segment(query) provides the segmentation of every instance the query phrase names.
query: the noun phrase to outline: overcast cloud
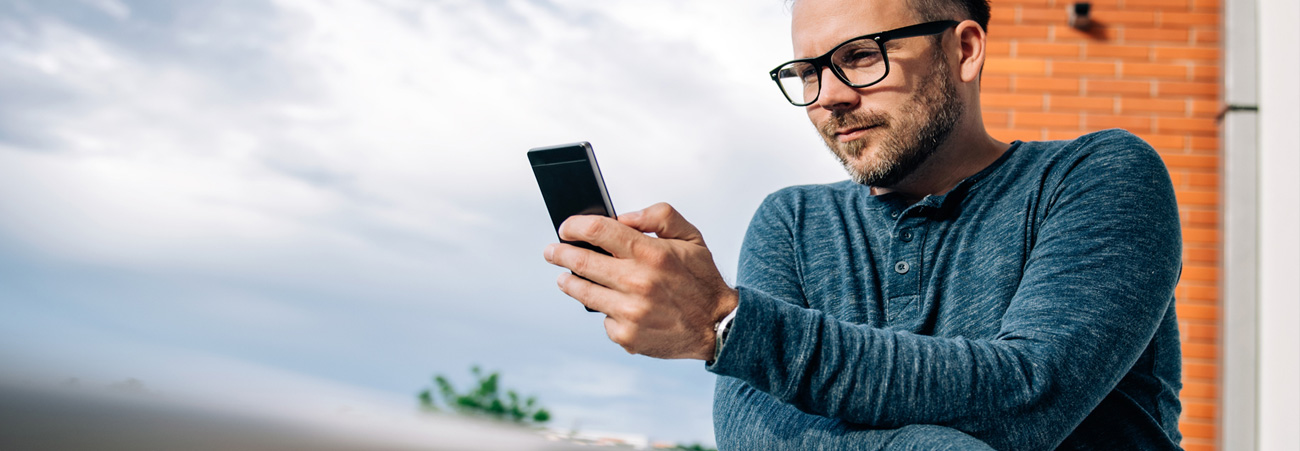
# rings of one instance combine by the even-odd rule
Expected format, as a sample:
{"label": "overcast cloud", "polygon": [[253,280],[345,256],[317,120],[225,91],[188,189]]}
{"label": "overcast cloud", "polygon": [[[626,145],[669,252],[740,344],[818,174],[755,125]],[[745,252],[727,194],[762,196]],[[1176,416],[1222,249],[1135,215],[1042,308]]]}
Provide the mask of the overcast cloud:
{"label": "overcast cloud", "polygon": [[0,359],[60,377],[137,378],[158,388],[226,384],[234,374],[286,374],[410,398],[437,372],[464,381],[471,363],[503,372],[505,384],[539,396],[555,413],[555,426],[649,434],[656,439],[712,442],[710,408],[713,379],[698,362],[669,362],[627,355],[604,337],[601,321],[553,287],[559,270],[542,262],[541,249],[555,238],[524,154],[531,147],[584,140],[594,143],[617,210],[630,211],[662,200],[673,204],[702,229],[724,274],[731,280],[744,227],[763,196],[783,186],[845,178],[799,109],[786,104],[765,72],[789,56],[788,16],[780,0],[672,0],[252,1],[198,2],[90,0],[49,2],[0,0],[0,309]]}

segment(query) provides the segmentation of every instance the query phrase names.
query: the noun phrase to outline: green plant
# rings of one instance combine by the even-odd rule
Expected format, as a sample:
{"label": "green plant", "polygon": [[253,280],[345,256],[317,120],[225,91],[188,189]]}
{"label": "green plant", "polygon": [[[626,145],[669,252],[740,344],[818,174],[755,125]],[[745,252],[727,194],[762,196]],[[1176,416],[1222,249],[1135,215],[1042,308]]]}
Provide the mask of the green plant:
{"label": "green plant", "polygon": [[[449,380],[444,375],[435,375],[434,380],[434,387],[424,389],[417,395],[421,405],[425,410],[436,411],[446,408],[463,415],[484,417],[521,424],[544,424],[550,420],[550,412],[538,405],[535,396],[523,400],[515,390],[506,390],[503,398],[499,387],[500,374],[496,372],[485,375],[477,365],[470,370],[477,381],[476,387],[462,393],[457,392]],[[434,394],[441,398],[441,408]]]}

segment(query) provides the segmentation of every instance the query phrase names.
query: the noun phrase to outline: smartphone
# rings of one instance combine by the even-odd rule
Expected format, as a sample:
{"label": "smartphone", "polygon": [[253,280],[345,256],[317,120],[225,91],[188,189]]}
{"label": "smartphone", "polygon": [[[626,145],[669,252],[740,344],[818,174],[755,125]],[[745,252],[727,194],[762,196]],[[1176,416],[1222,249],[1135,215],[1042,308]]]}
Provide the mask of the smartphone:
{"label": "smartphone", "polygon": [[[558,228],[568,217],[576,215],[602,215],[616,219],[616,214],[607,191],[591,145],[587,142],[576,143],[530,149],[528,157],[558,237]],[[589,243],[561,240],[565,243],[609,255],[605,250]]]}
{"label": "smartphone", "polygon": [[[600,215],[614,218],[616,215],[608,194],[591,145],[584,142],[531,149],[527,154],[558,237],[558,228],[568,217],[576,215]],[[608,255],[603,249],[585,242],[560,241]]]}

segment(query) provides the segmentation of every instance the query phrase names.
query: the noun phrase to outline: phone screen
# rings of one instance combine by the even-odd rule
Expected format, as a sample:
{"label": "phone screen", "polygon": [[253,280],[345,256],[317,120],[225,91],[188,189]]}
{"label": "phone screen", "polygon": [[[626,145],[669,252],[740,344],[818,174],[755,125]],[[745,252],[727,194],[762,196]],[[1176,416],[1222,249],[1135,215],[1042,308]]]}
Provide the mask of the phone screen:
{"label": "phone screen", "polygon": [[[569,217],[575,215],[601,215],[615,218],[615,213],[607,192],[591,144],[584,142],[532,149],[528,153],[530,162],[558,237],[558,227]],[[604,250],[584,242],[564,242],[603,253]]]}

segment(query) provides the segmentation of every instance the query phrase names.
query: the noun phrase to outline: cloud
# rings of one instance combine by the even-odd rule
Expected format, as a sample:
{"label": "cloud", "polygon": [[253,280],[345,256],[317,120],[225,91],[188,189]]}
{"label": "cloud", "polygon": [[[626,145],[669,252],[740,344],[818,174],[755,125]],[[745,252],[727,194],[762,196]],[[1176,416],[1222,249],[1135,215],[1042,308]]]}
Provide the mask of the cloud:
{"label": "cloud", "polygon": [[[783,101],[765,72],[789,56],[787,20],[781,2],[715,1],[554,0],[323,2],[301,0],[189,3],[105,1],[0,3],[0,218],[1,263],[25,269],[23,288],[0,297],[0,302],[33,310],[35,317],[58,317],[64,329],[80,327],[167,342],[384,389],[409,390],[433,372],[458,372],[474,362],[534,374],[569,405],[596,412],[608,405],[660,431],[701,429],[672,421],[707,418],[707,396],[690,390],[713,379],[701,370],[628,357],[603,337],[598,319],[552,288],[556,270],[540,260],[541,247],[555,239],[523,153],[531,147],[583,140],[594,143],[617,209],[626,211],[669,200],[703,230],[725,275],[733,274],[741,236],[754,207],[767,193],[786,185],[843,179],[800,112]],[[59,332],[25,329],[32,339],[58,339]],[[654,409],[693,409],[691,416]],[[669,407],[647,407],[674,398]]]}

